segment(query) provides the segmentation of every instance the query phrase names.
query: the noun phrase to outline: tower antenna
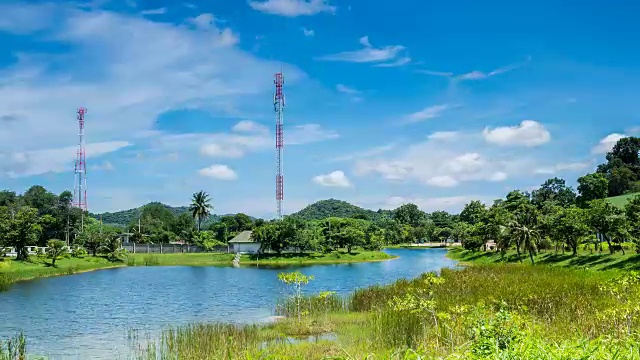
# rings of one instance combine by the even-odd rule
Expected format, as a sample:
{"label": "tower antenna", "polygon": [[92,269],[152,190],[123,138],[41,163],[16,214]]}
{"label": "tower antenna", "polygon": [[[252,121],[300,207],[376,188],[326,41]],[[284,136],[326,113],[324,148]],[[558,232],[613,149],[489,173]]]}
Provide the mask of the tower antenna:
{"label": "tower antenna", "polygon": [[84,212],[88,210],[87,203],[86,168],[84,130],[84,120],[87,109],[82,107],[77,110],[77,118],[79,126],[79,142],[77,152],[77,156],[75,164],[75,174],[74,197],[73,205],[79,208],[83,211],[82,220],[82,228],[83,226]]}
{"label": "tower antenna", "polygon": [[276,146],[277,158],[276,181],[277,218],[281,220],[283,216],[282,211],[282,207],[284,195],[283,172],[283,122],[284,118],[285,96],[283,92],[284,77],[282,71],[275,74],[275,78],[274,82],[275,86],[274,103],[274,109],[276,113]]}

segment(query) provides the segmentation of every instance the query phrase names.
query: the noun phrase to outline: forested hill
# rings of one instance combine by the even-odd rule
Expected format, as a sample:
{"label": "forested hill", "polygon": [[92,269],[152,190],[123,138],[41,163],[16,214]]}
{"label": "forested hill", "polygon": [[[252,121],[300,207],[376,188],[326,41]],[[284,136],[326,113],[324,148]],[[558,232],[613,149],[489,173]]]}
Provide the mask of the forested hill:
{"label": "forested hill", "polygon": [[[157,202],[151,202],[151,203],[132,209],[115,212],[107,212],[100,214],[96,214],[90,213],[89,215],[94,218],[100,220],[102,216],[103,223],[122,227],[126,226],[139,216],[144,207],[154,204],[159,204],[168,209],[176,216],[189,211],[189,206],[183,206],[175,207]],[[226,215],[213,215],[204,223],[207,224],[219,221],[221,217],[234,214],[228,214]]]}
{"label": "forested hill", "polygon": [[376,220],[384,216],[389,215],[390,217],[390,211],[384,210],[373,211],[368,209],[365,209],[349,203],[348,202],[335,199],[328,199],[319,201],[308,206],[298,212],[290,215],[291,217],[295,217],[306,220],[318,220],[330,217],[354,218],[354,217],[372,220]]}
{"label": "forested hill", "polygon": [[177,216],[184,212],[189,211],[187,206],[174,207],[164,204],[156,202],[151,202],[149,204],[132,209],[125,210],[114,212],[108,212],[97,214],[89,213],[90,216],[99,220],[102,218],[103,223],[121,226],[127,226],[131,221],[139,216],[144,206],[155,204],[160,204],[170,210],[173,214]]}

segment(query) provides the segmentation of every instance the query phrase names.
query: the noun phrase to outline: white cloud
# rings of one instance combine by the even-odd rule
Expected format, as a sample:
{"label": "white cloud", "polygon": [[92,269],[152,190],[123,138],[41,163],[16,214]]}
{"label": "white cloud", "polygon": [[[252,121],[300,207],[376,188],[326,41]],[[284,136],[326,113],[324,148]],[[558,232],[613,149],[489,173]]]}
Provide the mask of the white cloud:
{"label": "white cloud", "polygon": [[199,170],[198,173],[203,176],[212,178],[220,180],[236,180],[238,177],[235,171],[226,165],[222,165],[216,164]]}
{"label": "white cloud", "polygon": [[458,138],[460,135],[460,133],[455,131],[438,131],[433,133],[428,136],[428,139],[433,140],[452,140]]}
{"label": "white cloud", "polygon": [[526,146],[529,147],[538,146],[549,142],[551,138],[549,131],[539,122],[531,120],[523,120],[519,125],[500,127],[490,130],[488,127],[484,129],[483,134],[486,141],[492,143],[503,146],[512,145]]}
{"label": "white cloud", "polygon": [[[498,148],[487,148],[480,133],[468,134],[442,132],[433,134],[424,141],[403,146],[403,151],[392,156],[360,159],[355,162],[354,172],[357,176],[378,175],[387,180],[408,182],[412,181],[429,186],[444,187],[450,187],[459,186],[466,182],[483,181],[499,182],[515,176],[522,176],[529,173],[531,168],[535,167],[536,161],[525,153],[505,152]],[[447,141],[443,140],[463,137],[465,140]]]}
{"label": "white cloud", "polygon": [[617,142],[621,139],[626,137],[626,135],[617,133],[613,133],[608,135],[599,141],[598,145],[592,148],[592,154],[597,155],[601,154],[605,154],[611,151]]}
{"label": "white cloud", "polygon": [[434,70],[419,69],[421,70],[416,70],[417,73],[420,73],[428,75],[444,77],[450,77],[454,75],[452,72],[432,71]]}
{"label": "white cloud", "polygon": [[339,138],[339,134],[332,130],[323,129],[319,124],[306,124],[304,125],[300,125],[285,129],[286,132],[284,137],[285,145],[299,145],[317,142]]}
{"label": "white cloud", "polygon": [[315,176],[312,180],[315,183],[322,186],[331,187],[348,187],[353,186],[349,180],[346,176],[344,172],[340,170],[336,170],[328,174]]}
{"label": "white cloud", "polygon": [[249,120],[242,120],[236,124],[232,127],[232,131],[238,132],[261,133],[266,133],[270,130],[266,126]]}
{"label": "white cloud", "polygon": [[[18,24],[20,31],[45,31],[34,33],[37,40],[57,48],[65,49],[64,53],[39,54],[22,52],[17,62],[0,70],[0,116],[20,116],[21,127],[5,127],[0,133],[0,152],[24,152],[75,145],[77,133],[73,109],[80,105],[88,107],[86,130],[92,140],[97,142],[118,139],[126,140],[153,129],[158,116],[168,111],[184,108],[207,110],[217,116],[236,116],[240,112],[237,107],[272,90],[270,74],[283,68],[289,84],[293,84],[303,77],[303,73],[290,65],[257,59],[251,54],[230,45],[228,34],[216,27],[213,15],[202,15],[196,22],[200,26],[154,22],[139,16],[120,14],[102,10],[81,10],[66,3],[52,3],[46,7],[26,4],[1,5],[0,13],[31,15],[38,20],[35,28]],[[0,27],[5,28],[15,25],[4,21]]]}
{"label": "white cloud", "polygon": [[303,27],[301,29],[306,37],[311,37],[315,36],[315,31],[311,29],[308,29]]}
{"label": "white cloud", "polygon": [[249,4],[254,10],[270,14],[288,17],[306,16],[313,15],[324,12],[335,13],[336,7],[329,4],[329,2],[325,0],[268,0],[263,2],[257,1],[250,1]]}
{"label": "white cloud", "polygon": [[352,95],[355,94],[359,94],[360,92],[360,91],[342,84],[337,84],[336,87],[337,91],[348,94]]}
{"label": "white cloud", "polygon": [[415,123],[430,119],[437,118],[444,111],[451,107],[447,104],[443,104],[441,105],[437,105],[428,107],[422,110],[409,115],[405,119],[405,123]]}
{"label": "white cloud", "polygon": [[412,59],[409,57],[400,57],[402,58],[398,58],[396,61],[389,63],[382,63],[374,65],[376,67],[398,67],[403,66],[411,62]]}
{"label": "white cloud", "polygon": [[230,158],[242,158],[245,154],[245,149],[238,145],[226,144],[211,143],[209,144],[204,144],[200,149],[200,153],[205,156],[213,157]]}
{"label": "white cloud", "polygon": [[356,152],[351,154],[339,156],[332,159],[329,161],[349,161],[357,159],[360,159],[377,155],[387,152],[394,149],[398,145],[394,143],[390,143],[390,144],[374,147],[370,149],[364,151]]}
{"label": "white cloud", "polygon": [[167,10],[165,7],[160,8],[145,10],[141,11],[141,14],[144,15],[158,15],[165,14]]}
{"label": "white cloud", "polygon": [[503,67],[499,68],[487,73],[475,70],[455,77],[455,79],[460,81],[471,80],[480,80],[515,70],[523,66],[532,60],[529,56],[525,61],[511,64]]}
{"label": "white cloud", "polygon": [[427,184],[438,187],[453,187],[458,185],[459,183],[456,179],[450,176],[446,175],[442,176],[437,176],[427,179],[426,182]]}
{"label": "white cloud", "polygon": [[[68,147],[7,153],[0,153],[0,173],[13,178],[45,174],[52,172],[56,173],[63,172],[73,172],[77,147],[73,146]],[[130,145],[130,143],[123,141],[115,141],[111,142],[91,143],[85,145],[87,163],[91,165],[91,159],[119,150]]]}
{"label": "white cloud", "polygon": [[61,16],[57,7],[52,4],[46,4],[27,6],[17,6],[14,4],[0,4],[0,29],[17,34],[26,34],[45,29],[51,25],[55,16]]}
{"label": "white cloud", "polygon": [[594,165],[590,160],[585,162],[558,163],[558,164],[552,166],[542,167],[534,169],[533,173],[538,174],[554,174],[565,171],[571,172],[575,172],[580,171],[587,169]]}
{"label": "white cloud", "polygon": [[238,43],[239,39],[238,35],[234,34],[230,28],[219,29],[216,24],[218,22],[214,14],[208,13],[202,13],[196,17],[189,20],[197,28],[202,31],[209,32],[213,32],[217,35],[219,39],[218,43],[223,46],[232,46]]}
{"label": "white cloud", "polygon": [[106,171],[110,171],[114,170],[114,167],[111,162],[107,161],[105,161],[101,164],[99,164],[91,166],[91,170]]}
{"label": "white cloud", "polygon": [[347,51],[320,57],[319,60],[330,61],[353,62],[357,63],[382,62],[394,59],[406,48],[400,45],[386,46],[380,48],[376,48],[372,46],[367,36],[365,36],[359,39],[360,44],[364,46],[362,49],[353,51]]}

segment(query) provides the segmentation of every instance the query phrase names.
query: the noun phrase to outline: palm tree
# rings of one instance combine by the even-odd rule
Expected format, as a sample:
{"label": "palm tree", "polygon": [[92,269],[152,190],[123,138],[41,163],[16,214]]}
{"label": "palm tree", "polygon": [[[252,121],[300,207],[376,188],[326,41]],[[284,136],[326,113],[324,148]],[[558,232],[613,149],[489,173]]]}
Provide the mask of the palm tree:
{"label": "palm tree", "polygon": [[193,194],[192,202],[189,208],[189,210],[194,218],[197,220],[197,226],[199,232],[200,230],[201,222],[210,216],[213,207],[210,203],[210,199],[208,194],[204,191],[200,191]]}
{"label": "palm tree", "polygon": [[510,232],[515,239],[516,239],[517,247],[522,246],[524,251],[529,253],[530,259],[533,265],[534,264],[534,260],[533,256],[536,251],[536,240],[540,236],[538,231],[535,227],[530,224],[522,224],[517,221],[510,222]]}

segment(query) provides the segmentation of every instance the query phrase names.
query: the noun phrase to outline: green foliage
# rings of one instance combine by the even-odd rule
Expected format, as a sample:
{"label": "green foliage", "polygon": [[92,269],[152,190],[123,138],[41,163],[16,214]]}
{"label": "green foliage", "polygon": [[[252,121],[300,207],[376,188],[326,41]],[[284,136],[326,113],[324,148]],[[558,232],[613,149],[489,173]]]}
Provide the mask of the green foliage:
{"label": "green foliage", "polygon": [[35,245],[41,233],[42,229],[38,221],[38,210],[34,208],[24,206],[17,209],[4,207],[0,207],[0,232],[4,246],[15,247],[18,260],[27,260],[28,256],[26,247],[30,245]]}
{"label": "green foliage", "polygon": [[302,287],[306,285],[315,278],[314,277],[305,275],[298,271],[294,272],[284,273],[278,273],[278,280],[290,287],[291,296],[296,304],[298,321],[301,321],[302,312],[300,307],[302,299]]}
{"label": "green foliage", "polygon": [[48,246],[47,253],[50,258],[52,262],[51,265],[54,266],[56,261],[62,254],[67,252],[66,243],[63,241],[56,239],[52,239],[47,242],[47,248]]}
{"label": "green foliage", "polygon": [[375,221],[386,215],[383,211],[376,212],[364,209],[346,202],[334,199],[329,199],[327,200],[322,200],[308,206],[296,213],[289,216],[291,217],[295,217],[306,221],[321,220],[331,217],[349,218],[362,217]]}
{"label": "green foliage", "polygon": [[77,246],[73,248],[71,252],[71,256],[75,258],[82,258],[88,255],[88,253],[85,248],[84,248],[80,246]]}
{"label": "green foliage", "polygon": [[211,201],[208,194],[204,191],[200,191],[193,194],[192,202],[189,208],[189,210],[193,218],[196,219],[198,232],[201,228],[201,222],[205,220],[210,216],[212,208],[213,208],[210,202]]}
{"label": "green foliage", "polygon": [[593,200],[606,198],[608,194],[609,181],[602,173],[592,173],[578,178],[578,191],[579,193],[578,202],[583,205]]}
{"label": "green foliage", "polygon": [[206,251],[213,251],[213,249],[217,247],[226,245],[226,244],[216,239],[215,234],[211,231],[199,231],[193,238],[193,243],[201,247]]}

